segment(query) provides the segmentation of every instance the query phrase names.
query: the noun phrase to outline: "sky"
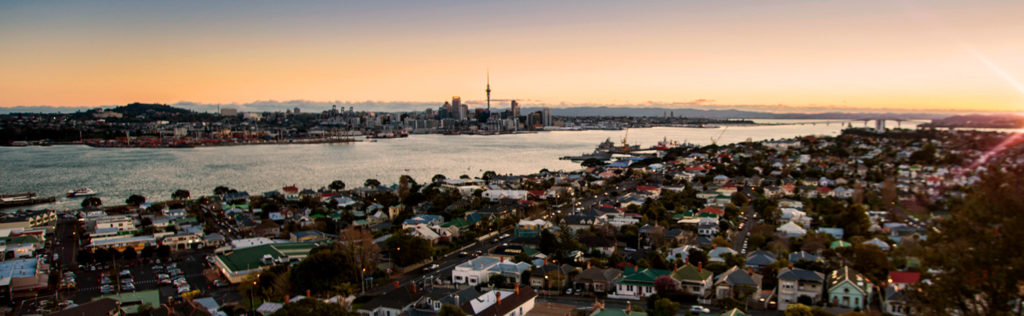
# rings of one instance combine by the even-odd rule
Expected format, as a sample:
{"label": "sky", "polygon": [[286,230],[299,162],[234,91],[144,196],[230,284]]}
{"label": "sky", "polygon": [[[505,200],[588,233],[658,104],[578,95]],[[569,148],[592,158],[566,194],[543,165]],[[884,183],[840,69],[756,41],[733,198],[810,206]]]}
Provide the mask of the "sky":
{"label": "sky", "polygon": [[96,106],[134,103],[243,104],[264,101],[441,103],[455,95],[479,105],[485,98],[484,89],[489,72],[493,100],[516,99],[527,105],[646,105],[761,109],[767,111],[833,109],[929,111],[1024,111],[1024,1],[869,0],[853,1],[373,1],[206,1],[0,1],[0,107],[31,106]]}

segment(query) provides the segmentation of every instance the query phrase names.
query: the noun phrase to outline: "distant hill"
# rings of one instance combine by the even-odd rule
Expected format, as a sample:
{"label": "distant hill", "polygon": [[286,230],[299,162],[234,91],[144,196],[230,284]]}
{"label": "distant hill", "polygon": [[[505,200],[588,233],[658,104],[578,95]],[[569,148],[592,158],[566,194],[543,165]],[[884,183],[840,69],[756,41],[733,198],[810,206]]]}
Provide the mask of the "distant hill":
{"label": "distant hill", "polygon": [[[948,116],[942,114],[920,113],[850,113],[838,112],[816,113],[777,113],[750,111],[730,109],[705,109],[683,108],[649,107],[623,107],[590,106],[586,107],[566,107],[562,108],[550,107],[553,116],[662,116],[669,114],[679,117],[723,119],[730,118],[765,119],[902,119],[936,119]],[[526,113],[541,110],[541,107],[529,107],[522,111]]]}
{"label": "distant hill", "polygon": [[1017,115],[958,115],[945,118],[933,120],[933,122],[923,125],[933,127],[964,127],[987,128],[1024,128],[1024,117]]}
{"label": "distant hill", "polygon": [[120,113],[126,116],[152,115],[160,115],[189,114],[193,111],[185,109],[178,108],[163,104],[154,104],[132,103],[124,106],[120,106],[106,110],[109,111]]}

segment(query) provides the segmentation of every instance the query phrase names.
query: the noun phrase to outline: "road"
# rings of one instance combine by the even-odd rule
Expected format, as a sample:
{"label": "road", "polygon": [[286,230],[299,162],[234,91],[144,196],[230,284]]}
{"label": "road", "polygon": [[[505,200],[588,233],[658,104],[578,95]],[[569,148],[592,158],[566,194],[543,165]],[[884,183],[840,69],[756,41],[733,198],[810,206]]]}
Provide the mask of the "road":
{"label": "road", "polygon": [[739,251],[743,254],[746,254],[746,248],[744,244],[752,228],[756,222],[756,215],[750,203],[743,207],[743,215],[739,216],[744,221],[743,227],[732,240],[732,249]]}
{"label": "road", "polygon": [[[541,295],[536,298],[535,308],[544,308],[544,304],[549,303],[572,305],[579,307],[592,307],[596,298],[591,297],[573,296],[564,296],[550,297]],[[606,308],[612,308],[626,310],[628,301],[633,305],[639,305],[646,308],[646,300],[633,301],[617,299],[606,299],[597,299],[604,303]],[[746,311],[751,315],[759,315],[769,316],[784,315],[784,312],[769,310],[751,310]],[[677,315],[685,315],[691,305],[684,304],[680,304]],[[705,306],[711,309],[712,314],[716,315],[726,311],[710,306]]]}

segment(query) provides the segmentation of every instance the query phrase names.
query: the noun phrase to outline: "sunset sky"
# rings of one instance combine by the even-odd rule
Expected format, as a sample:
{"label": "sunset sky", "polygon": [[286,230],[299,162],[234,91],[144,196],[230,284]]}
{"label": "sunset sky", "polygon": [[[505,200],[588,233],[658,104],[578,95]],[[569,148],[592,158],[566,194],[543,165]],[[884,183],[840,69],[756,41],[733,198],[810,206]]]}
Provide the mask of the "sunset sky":
{"label": "sunset sky", "polygon": [[5,1],[0,3],[0,106],[92,106],[147,102],[247,103],[255,100],[372,101],[442,102],[457,94],[465,100],[483,100],[485,75],[489,69],[494,99],[519,99],[528,104],[664,104],[730,106],[761,106],[768,111],[795,107],[917,110],[1024,111],[1024,1],[554,1],[292,1]]}

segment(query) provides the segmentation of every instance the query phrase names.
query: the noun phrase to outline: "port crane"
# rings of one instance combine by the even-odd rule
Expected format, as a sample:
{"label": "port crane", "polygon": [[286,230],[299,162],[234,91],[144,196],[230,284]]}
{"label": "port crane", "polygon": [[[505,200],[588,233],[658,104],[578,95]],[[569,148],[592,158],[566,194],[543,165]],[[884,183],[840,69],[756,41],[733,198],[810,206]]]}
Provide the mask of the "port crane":
{"label": "port crane", "polygon": [[717,145],[717,143],[721,138],[724,134],[726,130],[727,130],[729,126],[727,125],[725,125],[722,130],[720,134],[716,137],[711,137],[711,144],[713,145]]}

